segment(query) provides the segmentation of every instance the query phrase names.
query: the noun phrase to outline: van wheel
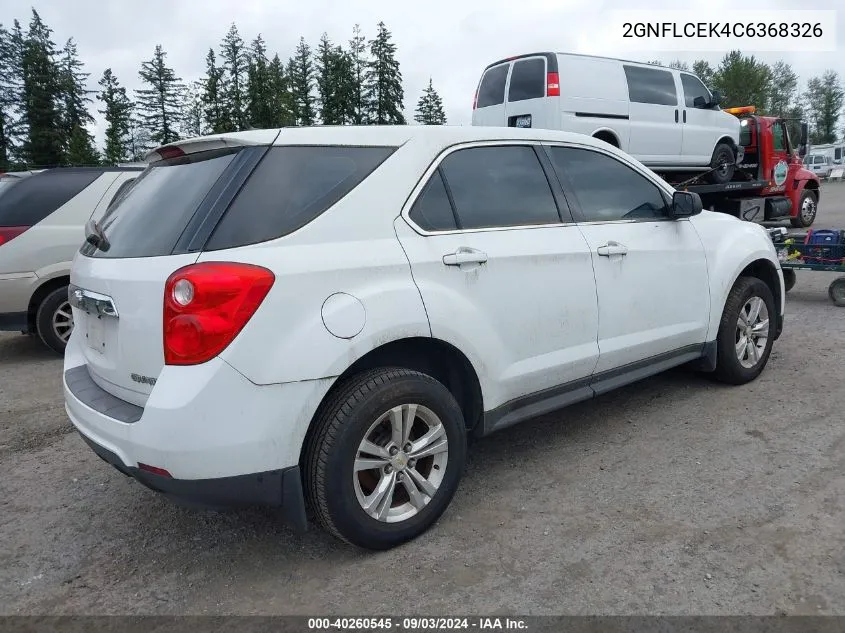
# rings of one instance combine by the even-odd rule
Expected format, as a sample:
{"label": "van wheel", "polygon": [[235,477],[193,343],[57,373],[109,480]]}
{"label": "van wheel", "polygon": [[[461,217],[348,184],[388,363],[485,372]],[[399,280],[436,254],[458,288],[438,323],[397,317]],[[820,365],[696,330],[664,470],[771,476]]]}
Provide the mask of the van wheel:
{"label": "van wheel", "polygon": [[461,409],[447,388],[429,375],[401,368],[382,368],[365,372],[353,377],[334,394],[321,409],[305,455],[303,472],[307,499],[321,525],[338,538],[363,548],[385,550],[419,536],[439,518],[451,501],[464,470],[466,451],[466,433]]}
{"label": "van wheel", "polygon": [[736,163],[736,155],[732,147],[726,143],[719,143],[715,149],[710,164],[712,170],[708,175],[708,180],[714,184],[724,184],[730,182],[734,174]]}
{"label": "van wheel", "polygon": [[757,378],[767,363],[774,340],[776,316],[774,300],[770,289],[763,281],[755,277],[740,277],[735,284],[728,296],[721,320],[717,338],[717,365],[713,376],[719,381],[736,385],[744,384]]}
{"label": "van wheel", "polygon": [[794,228],[807,228],[811,226],[816,219],[817,211],[817,199],[815,193],[809,190],[804,190],[802,193],[798,203],[799,207],[797,215],[789,219]]}
{"label": "van wheel", "polygon": [[36,331],[45,345],[59,354],[63,354],[73,329],[73,315],[68,299],[68,289],[66,285],[49,293],[42,301],[38,307],[36,315]]}

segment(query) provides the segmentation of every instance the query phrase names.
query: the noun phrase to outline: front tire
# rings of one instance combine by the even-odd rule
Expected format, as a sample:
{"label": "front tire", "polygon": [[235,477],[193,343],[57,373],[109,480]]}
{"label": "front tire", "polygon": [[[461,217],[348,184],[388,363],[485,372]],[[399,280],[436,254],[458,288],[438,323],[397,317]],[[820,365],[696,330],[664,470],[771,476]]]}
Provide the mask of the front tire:
{"label": "front tire", "polygon": [[58,354],[64,354],[67,343],[73,329],[73,315],[68,299],[68,289],[66,285],[49,293],[42,301],[38,307],[36,314],[36,331],[45,345]]}
{"label": "front tire", "polygon": [[711,160],[710,167],[714,170],[709,173],[707,177],[710,182],[714,184],[725,184],[731,181],[735,172],[736,162],[736,155],[732,147],[727,143],[719,143],[714,150]]}
{"label": "front tire", "polygon": [[305,456],[304,478],[307,499],[321,525],[336,537],[363,548],[385,550],[415,538],[424,532],[439,518],[451,501],[464,470],[466,455],[466,432],[461,409],[447,388],[429,375],[401,368],[380,368],[353,376],[321,407]]}
{"label": "front tire", "polygon": [[817,198],[814,191],[804,190],[799,199],[799,204],[798,214],[794,217],[790,218],[790,222],[794,228],[807,228],[811,226],[816,219],[817,211]]}
{"label": "front tire", "polygon": [[766,365],[770,355],[774,339],[777,316],[772,292],[762,280],[754,277],[740,277],[730,292],[723,312],[717,339],[717,364],[714,375],[719,381],[736,385],[744,384],[757,378]]}

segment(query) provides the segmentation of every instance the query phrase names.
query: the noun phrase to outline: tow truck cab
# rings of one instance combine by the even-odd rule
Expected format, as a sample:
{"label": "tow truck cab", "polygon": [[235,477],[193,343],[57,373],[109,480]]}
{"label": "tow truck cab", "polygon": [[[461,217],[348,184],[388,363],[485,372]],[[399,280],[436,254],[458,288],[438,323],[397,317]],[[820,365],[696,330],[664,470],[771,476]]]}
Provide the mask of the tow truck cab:
{"label": "tow truck cab", "polygon": [[706,208],[733,214],[745,219],[756,222],[787,219],[796,227],[809,227],[815,218],[820,192],[820,179],[805,167],[802,160],[807,148],[807,124],[802,122],[799,142],[796,148],[790,140],[788,120],[782,118],[757,115],[753,106],[725,109],[740,119],[740,145],[743,152],[731,182],[721,185],[696,185],[688,181],[675,186],[679,188],[699,193]]}

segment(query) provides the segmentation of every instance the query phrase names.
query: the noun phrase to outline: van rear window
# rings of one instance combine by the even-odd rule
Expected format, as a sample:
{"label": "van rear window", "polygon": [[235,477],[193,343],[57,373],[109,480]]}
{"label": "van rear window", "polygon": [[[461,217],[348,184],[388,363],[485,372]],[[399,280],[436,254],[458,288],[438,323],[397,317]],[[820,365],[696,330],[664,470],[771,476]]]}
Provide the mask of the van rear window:
{"label": "van rear window", "polygon": [[485,73],[480,84],[477,102],[477,108],[499,105],[504,103],[505,89],[509,65],[504,64],[488,69]]}
{"label": "van rear window", "polygon": [[[80,171],[58,168],[14,180],[6,185],[0,196],[0,226],[34,226],[43,220],[78,194],[104,173],[96,169]],[[13,179],[4,179],[5,183]]]}
{"label": "van rear window", "polygon": [[508,94],[508,101],[512,102],[545,97],[546,87],[546,60],[542,58],[532,58],[515,62],[512,70]]}

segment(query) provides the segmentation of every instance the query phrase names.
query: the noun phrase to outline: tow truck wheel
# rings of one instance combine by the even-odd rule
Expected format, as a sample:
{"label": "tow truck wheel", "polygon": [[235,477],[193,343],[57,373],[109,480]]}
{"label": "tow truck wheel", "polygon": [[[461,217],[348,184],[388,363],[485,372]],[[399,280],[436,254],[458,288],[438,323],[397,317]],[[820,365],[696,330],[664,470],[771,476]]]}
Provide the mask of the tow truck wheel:
{"label": "tow truck wheel", "polygon": [[784,269],[782,272],[784,277],[785,291],[788,292],[794,287],[797,280],[796,274],[794,270],[788,269]]}
{"label": "tow truck wheel", "polygon": [[817,198],[814,192],[809,190],[804,190],[799,200],[799,205],[798,214],[790,219],[792,226],[796,228],[806,228],[811,226],[816,218],[817,210]]}
{"label": "tow truck wheel", "polygon": [[713,154],[710,165],[712,171],[709,172],[708,177],[709,181],[714,184],[724,184],[730,182],[734,174],[736,163],[736,155],[730,145],[726,143],[719,143],[716,147]]}

